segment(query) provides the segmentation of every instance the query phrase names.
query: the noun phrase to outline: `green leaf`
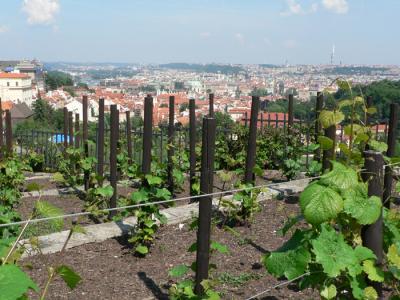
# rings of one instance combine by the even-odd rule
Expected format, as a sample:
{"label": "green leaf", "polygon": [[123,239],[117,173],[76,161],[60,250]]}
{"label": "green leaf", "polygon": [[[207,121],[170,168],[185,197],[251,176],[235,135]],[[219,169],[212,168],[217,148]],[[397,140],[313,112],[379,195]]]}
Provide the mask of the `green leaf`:
{"label": "green leaf", "polygon": [[162,189],[157,189],[156,192],[155,197],[159,199],[165,200],[169,200],[171,198],[171,194],[169,190],[165,188],[160,188]]}
{"label": "green leaf", "polygon": [[364,299],[367,300],[376,300],[378,299],[378,295],[375,289],[374,288],[369,286],[364,289]]}
{"label": "green leaf", "polygon": [[58,267],[57,266],[56,273],[60,275],[60,276],[64,281],[70,289],[74,289],[81,280],[81,277],[69,267],[65,265],[62,265]]}
{"label": "green leaf", "polygon": [[169,270],[169,276],[174,277],[181,277],[185,275],[189,270],[190,268],[187,266],[183,264],[184,265],[178,265]]}
{"label": "green leaf", "polygon": [[114,190],[112,186],[109,185],[104,187],[99,187],[96,189],[96,193],[101,196],[105,198],[111,198],[113,196]]}
{"label": "green leaf", "polygon": [[289,250],[284,252],[273,252],[268,256],[264,257],[264,264],[267,270],[272,274],[278,277],[285,276],[289,280],[293,279],[305,273],[309,262],[311,261],[311,254],[305,247],[301,246],[293,250]]}
{"label": "green leaf", "polygon": [[365,260],[363,263],[363,270],[368,276],[369,280],[379,282],[383,282],[384,280],[384,276],[383,271],[376,267],[374,261],[370,260]]}
{"label": "green leaf", "polygon": [[229,251],[228,252],[228,248],[227,246],[214,241],[212,241],[210,245],[210,249],[213,250],[215,250],[221,253],[228,253]]}
{"label": "green leaf", "polygon": [[342,112],[338,111],[334,111],[322,110],[320,113],[319,117],[319,121],[321,122],[322,127],[326,129],[327,128],[331,126],[339,124],[340,122],[344,120],[344,115]]}
{"label": "green leaf", "polygon": [[196,252],[197,250],[197,242],[194,242],[188,249],[187,251],[190,252]]}
{"label": "green leaf", "polygon": [[335,191],[328,187],[323,186],[317,183],[313,183],[306,188],[300,195],[300,206],[304,215],[305,219],[311,224],[316,225],[330,220],[336,217],[343,209],[343,200],[341,196]]}
{"label": "green leaf", "polygon": [[323,136],[319,136],[318,138],[318,142],[320,145],[322,150],[327,150],[332,149],[334,145],[334,141],[331,139],[327,137]]}
{"label": "green leaf", "polygon": [[368,143],[372,149],[382,153],[387,151],[388,147],[388,145],[386,143],[377,141],[375,140],[370,140]]}
{"label": "green leaf", "polygon": [[[55,217],[63,215],[63,211],[59,208],[45,201],[37,201],[35,205],[35,207],[36,211],[39,216],[47,218],[48,217]],[[53,225],[58,231],[62,229],[64,224],[64,220],[62,218],[58,218],[50,221]]]}
{"label": "green leaf", "polygon": [[378,219],[381,214],[382,204],[380,198],[373,196],[368,198],[367,184],[363,183],[359,183],[359,184],[352,188],[344,191],[344,208],[345,212],[349,214],[359,222],[360,224],[365,225],[374,223]]}
{"label": "green leaf", "polygon": [[332,284],[328,286],[324,286],[320,293],[323,298],[328,300],[333,299],[335,298],[337,294],[337,290],[335,285]]}
{"label": "green leaf", "polygon": [[0,266],[0,300],[13,300],[17,299],[25,294],[30,288],[37,292],[38,288],[36,284],[31,280],[31,278],[15,265],[9,265],[8,264]]}
{"label": "green leaf", "polygon": [[366,110],[367,114],[372,115],[377,113],[377,108],[375,107],[370,107]]}
{"label": "green leaf", "polygon": [[147,181],[150,186],[154,185],[158,185],[162,183],[162,179],[161,177],[153,176],[154,175],[147,174],[145,177]]}
{"label": "green leaf", "polygon": [[142,190],[134,192],[131,195],[131,199],[133,203],[134,204],[138,204],[144,202],[145,202],[149,199],[148,194],[145,190]]}
{"label": "green leaf", "polygon": [[331,277],[335,278],[336,277],[350,265],[356,264],[357,262],[353,249],[346,243],[342,234],[340,233],[336,233],[334,229],[326,225],[322,226],[322,230],[319,237],[312,241],[313,251],[315,255],[315,260],[322,265],[324,272]]}
{"label": "green leaf", "polygon": [[400,247],[399,247],[395,244],[393,244],[389,246],[387,256],[389,263],[389,265],[393,266],[399,269],[400,269]]}
{"label": "green leaf", "polygon": [[148,253],[149,250],[147,249],[149,248],[143,245],[138,245],[135,249],[135,251],[139,253],[140,254],[144,255]]}
{"label": "green leaf", "polygon": [[351,168],[347,167],[339,162],[332,161],[332,171],[325,174],[321,177],[320,183],[328,186],[337,188],[339,190],[345,190],[358,184],[358,179],[357,172]]}

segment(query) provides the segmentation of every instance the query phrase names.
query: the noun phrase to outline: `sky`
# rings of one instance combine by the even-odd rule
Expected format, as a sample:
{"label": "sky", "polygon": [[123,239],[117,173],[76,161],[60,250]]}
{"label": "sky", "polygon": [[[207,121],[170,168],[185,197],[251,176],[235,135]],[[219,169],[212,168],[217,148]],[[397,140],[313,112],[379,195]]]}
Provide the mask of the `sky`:
{"label": "sky", "polygon": [[284,64],[329,64],[333,46],[335,50],[334,63],[353,64],[400,64],[400,42],[398,31],[399,0],[189,0],[1,0],[0,19],[0,60],[11,59],[30,59],[35,58],[44,61],[94,62],[163,63],[176,62],[203,63]]}

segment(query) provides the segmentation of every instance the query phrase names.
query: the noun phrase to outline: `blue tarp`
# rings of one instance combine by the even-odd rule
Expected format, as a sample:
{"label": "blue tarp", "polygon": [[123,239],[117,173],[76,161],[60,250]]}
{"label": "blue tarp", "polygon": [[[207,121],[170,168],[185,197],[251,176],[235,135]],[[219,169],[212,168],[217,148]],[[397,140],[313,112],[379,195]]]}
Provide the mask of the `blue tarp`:
{"label": "blue tarp", "polygon": [[[55,143],[64,143],[64,135],[62,134],[55,134],[57,135],[53,135],[53,137],[51,139],[52,142]],[[67,135],[67,143],[71,142],[70,141],[70,137],[71,136]],[[73,138],[72,136],[72,140],[73,142]]]}

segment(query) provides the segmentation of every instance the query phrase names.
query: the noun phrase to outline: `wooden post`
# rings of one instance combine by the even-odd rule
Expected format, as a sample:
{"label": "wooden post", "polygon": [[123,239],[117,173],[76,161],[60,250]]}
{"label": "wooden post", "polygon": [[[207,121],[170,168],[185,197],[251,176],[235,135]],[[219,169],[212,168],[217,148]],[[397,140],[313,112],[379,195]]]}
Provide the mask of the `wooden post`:
{"label": "wooden post", "polygon": [[143,148],[142,171],[143,174],[149,174],[151,171],[151,154],[152,142],[152,138],[153,106],[153,98],[149,95],[145,98],[144,109],[144,116],[143,139]]}
{"label": "wooden post", "polygon": [[[85,94],[82,99],[83,122],[83,130],[82,135],[83,139],[84,151],[85,158],[89,156],[88,141],[88,98]],[[89,188],[89,178],[90,174],[86,171],[85,173],[84,171],[84,188],[86,192]]]}
{"label": "wooden post", "polygon": [[289,134],[293,126],[294,118],[293,113],[294,115],[294,103],[293,94],[289,94],[288,109],[288,132]]}
{"label": "wooden post", "polygon": [[75,116],[75,148],[77,148],[77,150],[80,146],[80,135],[79,137],[80,131],[80,122],[79,113],[76,113]]}
{"label": "wooden post", "polygon": [[64,142],[63,140],[64,147],[64,151],[66,154],[66,150],[68,147],[68,114],[68,110],[65,106],[63,110],[64,116],[64,125],[63,130]]}
{"label": "wooden post", "polygon": [[127,145],[127,149],[128,161],[130,165],[132,162],[132,132],[130,115],[130,111],[126,111],[126,133]]}
{"label": "wooden post", "polygon": [[210,117],[214,117],[214,95],[215,94],[211,93],[209,95],[209,115]]}
{"label": "wooden post", "polygon": [[105,132],[104,105],[104,99],[100,97],[99,101],[99,105],[98,126],[98,130],[97,135],[98,133],[97,142],[97,162],[98,160],[97,168],[97,172],[99,176],[101,179],[101,186],[103,181],[102,179],[104,176],[104,148]]}
{"label": "wooden post", "polygon": [[255,164],[256,148],[257,126],[257,119],[258,113],[260,106],[260,98],[257,96],[253,96],[252,99],[251,114],[248,145],[247,150],[245,177],[244,179],[246,183],[254,183],[254,176],[253,171]]}
{"label": "wooden post", "polygon": [[[195,293],[198,295],[204,294],[204,290],[201,284],[202,281],[208,278],[209,264],[210,239],[211,231],[211,220],[212,198],[211,196],[205,196],[200,199],[199,206],[199,213],[197,237],[196,268],[196,276]],[[200,189],[202,194],[211,194],[213,187],[214,156],[215,144],[215,139],[216,123],[214,118],[203,118],[202,147],[201,174]]]}
{"label": "wooden post", "polygon": [[196,126],[195,105],[195,99],[190,99],[189,102],[189,157],[190,169],[189,173],[190,181],[190,194],[194,196],[193,185],[195,183],[196,171],[196,153],[195,149],[196,145]]}
{"label": "wooden post", "polygon": [[[386,156],[391,157],[395,157],[397,130],[399,118],[399,105],[394,103],[390,104],[390,111],[389,128],[387,141],[388,147],[387,151]],[[390,199],[392,194],[393,180],[393,170],[391,166],[385,166],[384,187],[383,200],[386,208],[390,208]]]}
{"label": "wooden post", "polygon": [[71,110],[68,114],[68,118],[69,134],[69,146],[72,147],[74,146],[74,142],[73,123],[73,113]]}
{"label": "wooden post", "polygon": [[[316,106],[315,111],[315,133],[314,138],[315,136],[315,141],[317,142],[322,129],[321,125],[319,121],[319,115],[323,108],[323,101],[324,101],[322,92],[317,92]],[[316,161],[320,162],[321,160],[321,149],[316,149],[314,153],[315,159]]]}
{"label": "wooden post", "polygon": [[168,159],[167,165],[168,183],[169,191],[170,191],[172,195],[174,191],[173,170],[173,165],[174,147],[173,142],[174,144],[174,123],[175,101],[175,97],[170,95],[169,100],[169,114],[168,135],[167,159]]}
{"label": "wooden post", "polygon": [[[368,196],[377,196],[382,202],[383,190],[383,172],[384,160],[381,153],[369,150],[364,152],[365,162],[364,167],[365,171],[362,175],[364,181],[368,183]],[[383,254],[383,228],[382,211],[378,220],[373,224],[364,226],[362,229],[362,237],[363,245],[373,251],[377,258],[376,260],[376,264],[379,268],[382,264]],[[370,281],[369,283],[377,292],[380,298],[382,297],[382,283]]]}
{"label": "wooden post", "polygon": [[323,157],[322,168],[323,172],[331,169],[331,163],[330,161],[335,159],[336,136],[336,135],[336,125],[333,125],[324,130],[325,136],[333,141],[333,145],[331,149],[323,150]]}
{"label": "wooden post", "polygon": [[[110,135],[110,184],[114,190],[113,194],[110,200],[110,208],[115,208],[117,203],[117,155],[118,133],[118,111],[116,105],[111,105],[110,109],[111,111],[111,116],[110,124],[111,122]],[[116,215],[116,211],[110,211],[109,218],[111,218]]]}
{"label": "wooden post", "polygon": [[6,125],[6,141],[7,155],[10,156],[13,154],[13,150],[12,131],[12,125],[11,114],[10,110],[6,110],[6,117],[5,115],[6,121],[5,119]]}

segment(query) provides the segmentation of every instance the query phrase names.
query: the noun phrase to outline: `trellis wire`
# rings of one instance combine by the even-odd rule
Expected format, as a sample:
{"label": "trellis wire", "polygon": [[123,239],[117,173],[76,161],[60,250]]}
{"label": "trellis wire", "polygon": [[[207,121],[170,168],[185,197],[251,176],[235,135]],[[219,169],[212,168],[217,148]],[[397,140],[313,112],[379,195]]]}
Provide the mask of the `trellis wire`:
{"label": "trellis wire", "polygon": [[[299,179],[283,182],[244,188],[228,190],[227,191],[215,192],[207,194],[196,195],[160,201],[144,203],[113,208],[102,209],[97,212],[106,212],[122,210],[141,207],[168,203],[201,198],[207,196],[222,196],[220,195],[235,193],[243,191],[266,188],[293,182],[316,179],[322,176],[316,176],[307,178]],[[0,224],[0,228],[18,225],[22,225],[28,223],[35,223],[57,219],[63,219],[72,217],[85,216],[94,214],[94,212],[78,212],[80,213],[75,213],[43,218],[13,222],[2,224]]]}

